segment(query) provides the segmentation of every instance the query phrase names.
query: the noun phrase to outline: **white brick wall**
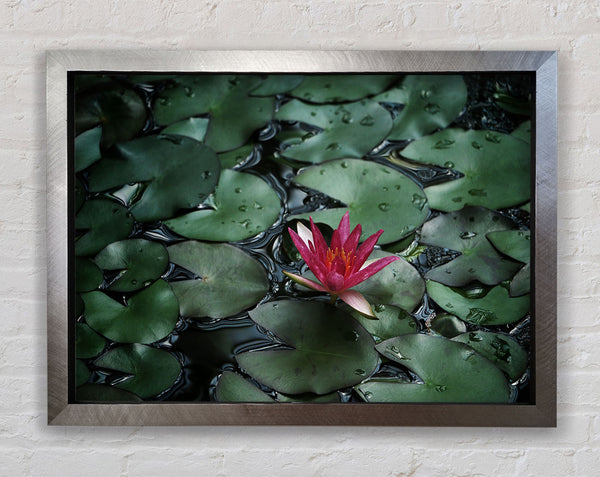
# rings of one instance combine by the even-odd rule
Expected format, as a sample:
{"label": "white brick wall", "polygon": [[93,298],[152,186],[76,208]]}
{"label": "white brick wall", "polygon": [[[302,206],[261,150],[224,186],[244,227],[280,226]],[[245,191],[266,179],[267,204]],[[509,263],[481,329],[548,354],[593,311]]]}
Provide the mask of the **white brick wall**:
{"label": "white brick wall", "polygon": [[[2,0],[0,8],[0,337],[0,476],[223,476],[258,475],[320,476],[359,475],[390,476],[600,476],[600,306],[600,249],[600,154],[600,3],[596,0],[559,1],[537,0],[434,1],[348,0],[195,0],[165,1]],[[48,428],[45,423],[45,309],[44,190],[45,174],[44,51],[49,48],[81,49],[166,48],[191,49],[559,49],[559,264],[558,429],[304,428]]]}

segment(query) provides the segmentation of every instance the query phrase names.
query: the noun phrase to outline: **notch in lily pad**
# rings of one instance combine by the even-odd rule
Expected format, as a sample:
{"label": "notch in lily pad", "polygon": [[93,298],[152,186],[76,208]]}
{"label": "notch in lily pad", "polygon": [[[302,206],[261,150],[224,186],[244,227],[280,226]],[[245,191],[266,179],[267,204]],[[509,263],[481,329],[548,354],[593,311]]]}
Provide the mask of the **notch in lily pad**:
{"label": "notch in lily pad", "polygon": [[515,274],[511,282],[510,289],[511,296],[521,296],[530,292],[531,281],[530,274],[531,233],[529,230],[511,230],[505,231],[491,232],[486,235],[488,239],[494,246],[497,250],[513,259],[518,261],[524,264],[520,270]]}

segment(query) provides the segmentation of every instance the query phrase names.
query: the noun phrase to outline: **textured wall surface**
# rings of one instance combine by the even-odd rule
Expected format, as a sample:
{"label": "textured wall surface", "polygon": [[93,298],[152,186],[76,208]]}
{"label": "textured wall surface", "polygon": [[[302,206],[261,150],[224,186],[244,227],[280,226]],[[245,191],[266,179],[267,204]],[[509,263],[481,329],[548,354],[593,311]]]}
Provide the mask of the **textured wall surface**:
{"label": "textured wall surface", "polygon": [[[600,474],[600,272],[600,220],[600,61],[600,4],[597,0],[559,1],[554,0],[506,1],[265,0],[97,1],[2,0],[0,7],[0,163],[0,361],[0,476],[144,476],[156,475],[197,476],[281,475],[482,476],[591,476]],[[559,263],[558,424],[557,429],[311,428],[52,428],[46,427],[45,334],[45,49],[78,49],[173,49],[559,49]]]}

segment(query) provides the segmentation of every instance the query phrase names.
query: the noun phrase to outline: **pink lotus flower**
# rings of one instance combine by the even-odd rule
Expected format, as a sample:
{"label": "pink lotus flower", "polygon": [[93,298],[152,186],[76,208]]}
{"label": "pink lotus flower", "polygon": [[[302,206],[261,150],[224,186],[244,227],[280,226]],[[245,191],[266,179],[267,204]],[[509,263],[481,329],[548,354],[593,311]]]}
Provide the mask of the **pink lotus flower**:
{"label": "pink lotus flower", "polygon": [[385,257],[370,263],[365,263],[372,251],[383,230],[379,231],[371,236],[361,245],[357,248],[362,231],[360,223],[350,233],[349,212],[346,212],[337,228],[333,233],[329,247],[321,233],[310,217],[311,230],[299,222],[297,228],[297,233],[288,228],[289,233],[301,256],[320,283],[315,282],[298,275],[286,271],[282,272],[296,282],[312,289],[329,293],[332,297],[332,303],[338,297],[362,314],[374,317],[370,304],[360,292],[349,289],[357,285],[375,274],[394,261],[400,259],[395,256]]}

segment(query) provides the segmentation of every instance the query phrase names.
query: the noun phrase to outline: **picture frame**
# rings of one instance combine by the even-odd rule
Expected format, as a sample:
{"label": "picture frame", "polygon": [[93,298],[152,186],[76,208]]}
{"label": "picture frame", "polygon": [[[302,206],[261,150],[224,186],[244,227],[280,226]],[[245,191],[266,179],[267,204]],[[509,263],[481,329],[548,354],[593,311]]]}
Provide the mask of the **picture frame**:
{"label": "picture frame", "polygon": [[[552,51],[199,51],[49,51],[47,55],[47,238],[48,255],[47,322],[48,346],[48,424],[53,425],[136,426],[226,425],[452,426],[556,427],[556,257],[557,53]],[[531,404],[487,404],[289,403],[281,404],[186,402],[123,404],[82,404],[73,402],[72,386],[74,369],[72,354],[74,331],[68,320],[69,290],[74,287],[73,265],[69,259],[68,238],[74,215],[69,207],[69,146],[69,138],[67,80],[68,72],[120,72],[347,73],[409,73],[532,72],[535,76],[534,114],[531,128],[532,166],[532,281],[531,306],[534,311],[532,346]]]}

